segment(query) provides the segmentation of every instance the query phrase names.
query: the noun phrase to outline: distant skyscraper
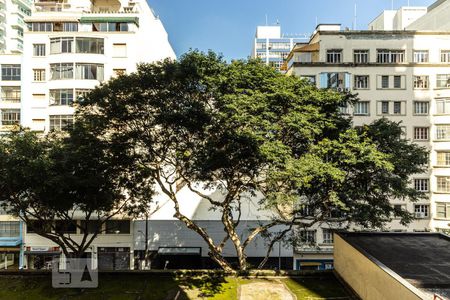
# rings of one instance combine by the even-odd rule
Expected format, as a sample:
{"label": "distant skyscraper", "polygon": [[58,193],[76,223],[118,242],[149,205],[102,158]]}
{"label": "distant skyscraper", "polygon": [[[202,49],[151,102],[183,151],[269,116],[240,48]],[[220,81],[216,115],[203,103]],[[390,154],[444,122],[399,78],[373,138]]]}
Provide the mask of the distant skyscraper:
{"label": "distant skyscraper", "polygon": [[307,42],[306,38],[296,37],[287,37],[281,34],[281,26],[277,25],[271,26],[258,26],[257,28],[251,58],[260,58],[268,65],[272,66],[278,70],[283,71],[283,63],[296,43]]}

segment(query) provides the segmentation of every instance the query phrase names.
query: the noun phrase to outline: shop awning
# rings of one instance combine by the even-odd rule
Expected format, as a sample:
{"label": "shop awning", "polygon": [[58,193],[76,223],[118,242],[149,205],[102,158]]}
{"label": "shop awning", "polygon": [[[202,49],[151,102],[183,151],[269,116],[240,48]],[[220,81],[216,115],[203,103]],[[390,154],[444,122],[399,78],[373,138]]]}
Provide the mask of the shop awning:
{"label": "shop awning", "polygon": [[16,238],[0,238],[0,247],[12,247],[20,245],[22,242],[23,241],[19,238],[15,237]]}
{"label": "shop awning", "polygon": [[20,247],[0,247],[0,253],[5,252],[20,252]]}
{"label": "shop awning", "polygon": [[161,255],[201,255],[201,247],[160,247],[158,250],[158,254]]}
{"label": "shop awning", "polygon": [[316,262],[300,262],[300,266],[320,266],[321,264],[322,263]]}
{"label": "shop awning", "polygon": [[61,252],[53,251],[24,251],[24,254],[29,255],[52,255],[56,256],[61,254]]}
{"label": "shop awning", "polygon": [[80,18],[80,23],[97,23],[114,22],[129,23],[133,23],[138,24],[140,18],[136,17],[124,16],[113,16],[109,17],[101,16],[85,16]]}

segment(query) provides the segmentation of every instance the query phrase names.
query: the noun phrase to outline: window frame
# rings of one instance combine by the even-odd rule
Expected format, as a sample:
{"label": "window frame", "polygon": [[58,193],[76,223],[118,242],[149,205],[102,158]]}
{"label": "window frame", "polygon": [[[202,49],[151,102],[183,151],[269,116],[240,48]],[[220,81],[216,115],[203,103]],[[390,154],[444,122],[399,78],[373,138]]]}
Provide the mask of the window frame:
{"label": "window frame", "polygon": [[342,63],[343,59],[343,49],[328,49],[326,52],[326,62],[330,64],[338,64]]}
{"label": "window frame", "polygon": [[[354,104],[353,111],[353,115],[356,116],[370,116],[370,101],[358,101]],[[367,107],[367,113],[363,112],[357,111],[356,107],[358,106],[360,108],[359,106],[361,106],[364,105]]]}
{"label": "window frame", "polygon": [[[365,49],[356,49],[354,50],[353,51],[353,62],[356,64],[365,64],[369,63],[370,59],[370,51]],[[364,58],[365,56],[365,59],[361,59]]]}
{"label": "window frame", "polygon": [[[430,127],[422,127],[418,126],[413,128],[413,140],[418,141],[429,141],[430,139]],[[418,130],[424,131],[419,133],[421,134],[417,135],[417,132],[418,134],[417,130]],[[421,137],[424,136],[426,135],[426,138]],[[424,134],[425,132],[426,134]]]}
{"label": "window frame", "polygon": [[[428,101],[413,101],[413,115],[420,116],[425,116],[429,115],[430,102]],[[418,112],[418,111],[423,109],[424,108],[420,106],[423,105],[425,105],[426,108],[426,112]],[[421,109],[416,109],[419,107],[421,107]]]}
{"label": "window frame", "polygon": [[428,63],[429,61],[429,50],[413,50],[413,60],[411,60],[415,63]]}
{"label": "window frame", "polygon": [[429,89],[429,75],[413,75],[413,89],[422,89],[424,90]]}
{"label": "window frame", "polygon": [[[370,89],[370,76],[368,75],[354,75],[354,89],[357,90],[366,90]],[[361,84],[361,83],[365,83],[366,84]],[[362,80],[363,79],[365,80]]]}

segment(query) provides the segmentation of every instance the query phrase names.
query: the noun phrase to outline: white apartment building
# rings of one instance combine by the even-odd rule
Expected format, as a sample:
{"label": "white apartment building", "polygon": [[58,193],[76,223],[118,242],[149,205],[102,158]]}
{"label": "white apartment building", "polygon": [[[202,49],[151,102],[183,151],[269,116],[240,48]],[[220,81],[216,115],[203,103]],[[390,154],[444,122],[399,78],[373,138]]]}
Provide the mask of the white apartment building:
{"label": "white apartment building", "polygon": [[300,37],[292,37],[284,36],[281,32],[281,26],[276,25],[267,26],[257,26],[251,57],[254,58],[259,58],[269,65],[280,71],[285,71],[283,67],[285,60],[296,43],[306,40]]}
{"label": "white apartment building", "polygon": [[[0,31],[5,30],[8,43],[0,43],[0,50],[6,54],[0,56],[0,61],[2,73],[1,84],[2,95],[0,103],[1,117],[0,131],[7,131],[19,124],[34,131],[43,132],[63,129],[73,123],[74,108],[72,104],[75,98],[82,96],[101,83],[115,76],[135,71],[138,63],[154,62],[168,58],[175,59],[175,54],[169,43],[167,34],[162,23],[144,0],[36,0],[32,3],[25,0],[2,0],[0,4],[0,20],[7,20],[0,24]],[[59,256],[63,262],[64,257],[59,246],[36,234],[17,220],[0,210],[0,268],[27,268],[34,269],[47,268],[54,257]],[[92,258],[92,267],[106,270],[132,268],[134,264],[133,221],[124,219],[108,221],[104,226],[104,232],[94,241],[86,256]],[[65,229],[73,238],[82,237],[81,232],[73,225]],[[16,28],[18,35],[13,35]]]}
{"label": "white apartment building", "polygon": [[[20,121],[21,79],[21,69],[23,42],[23,36],[26,29],[24,18],[30,15],[32,2],[28,0],[4,0],[0,2],[0,67],[1,71],[0,84],[0,131],[8,130],[17,125]],[[23,267],[23,235],[24,227],[23,223],[9,215],[0,207],[0,270],[8,268],[18,269]]]}
{"label": "white apartment building", "polygon": [[46,132],[50,130],[63,128],[73,122],[73,100],[83,95],[100,83],[120,74],[134,72],[138,63],[158,61],[167,58],[176,58],[169,43],[167,34],[160,20],[153,13],[146,1],[110,0],[45,1],[37,0],[34,4],[32,15],[25,19],[29,28],[24,35],[23,71],[22,79],[25,84],[22,93],[21,124],[34,130]]}
{"label": "white apartment building", "polygon": [[[338,24],[318,25],[308,44],[297,44],[288,58],[288,74],[306,78],[320,88],[332,88],[350,91],[359,95],[360,101],[351,108],[347,108],[347,113],[354,115],[354,126],[366,124],[383,117],[402,122],[406,138],[430,149],[430,159],[428,172],[416,175],[411,179],[415,188],[429,195],[429,199],[418,203],[409,203],[393,200],[391,205],[414,213],[417,219],[408,227],[401,226],[397,220],[393,220],[386,229],[393,231],[450,231],[450,0],[438,1],[429,7],[404,7],[396,11],[386,11],[369,24],[369,30],[343,31]],[[319,227],[302,234],[317,243],[317,249],[305,248],[296,250],[296,268],[301,269],[332,258],[328,229]]]}
{"label": "white apartment building", "polygon": [[0,104],[0,132],[10,130],[12,126],[18,125],[20,121],[21,75],[22,51],[23,51],[24,33],[26,30],[25,17],[30,16],[32,3],[30,0],[4,0],[0,2],[0,64],[1,70],[0,87],[1,91]]}

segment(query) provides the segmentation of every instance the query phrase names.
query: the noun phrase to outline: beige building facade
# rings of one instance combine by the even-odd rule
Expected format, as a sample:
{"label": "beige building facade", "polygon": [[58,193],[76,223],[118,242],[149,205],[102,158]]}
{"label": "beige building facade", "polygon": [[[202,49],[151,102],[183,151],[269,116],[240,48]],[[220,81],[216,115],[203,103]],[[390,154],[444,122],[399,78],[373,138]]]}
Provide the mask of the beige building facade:
{"label": "beige building facade", "polygon": [[[368,124],[379,118],[387,118],[401,124],[405,138],[427,148],[430,152],[428,170],[422,174],[416,174],[410,179],[414,188],[428,195],[427,199],[419,202],[413,203],[392,199],[392,206],[415,214],[416,220],[407,227],[401,225],[399,221],[394,219],[384,230],[391,231],[412,231],[416,232],[431,231],[450,232],[450,21],[450,1],[439,1],[429,7],[408,7],[382,13],[369,26],[369,30],[342,30],[339,24],[318,25],[309,42],[305,44],[297,44],[289,56],[287,61],[288,75],[295,75],[307,79],[319,88],[330,88],[358,94],[359,101],[352,107],[343,108],[343,112],[353,116],[355,126]],[[318,245],[325,235],[321,227],[312,230]],[[297,251],[296,257],[303,261],[307,258],[303,251]],[[441,20],[437,26],[437,19]]]}

